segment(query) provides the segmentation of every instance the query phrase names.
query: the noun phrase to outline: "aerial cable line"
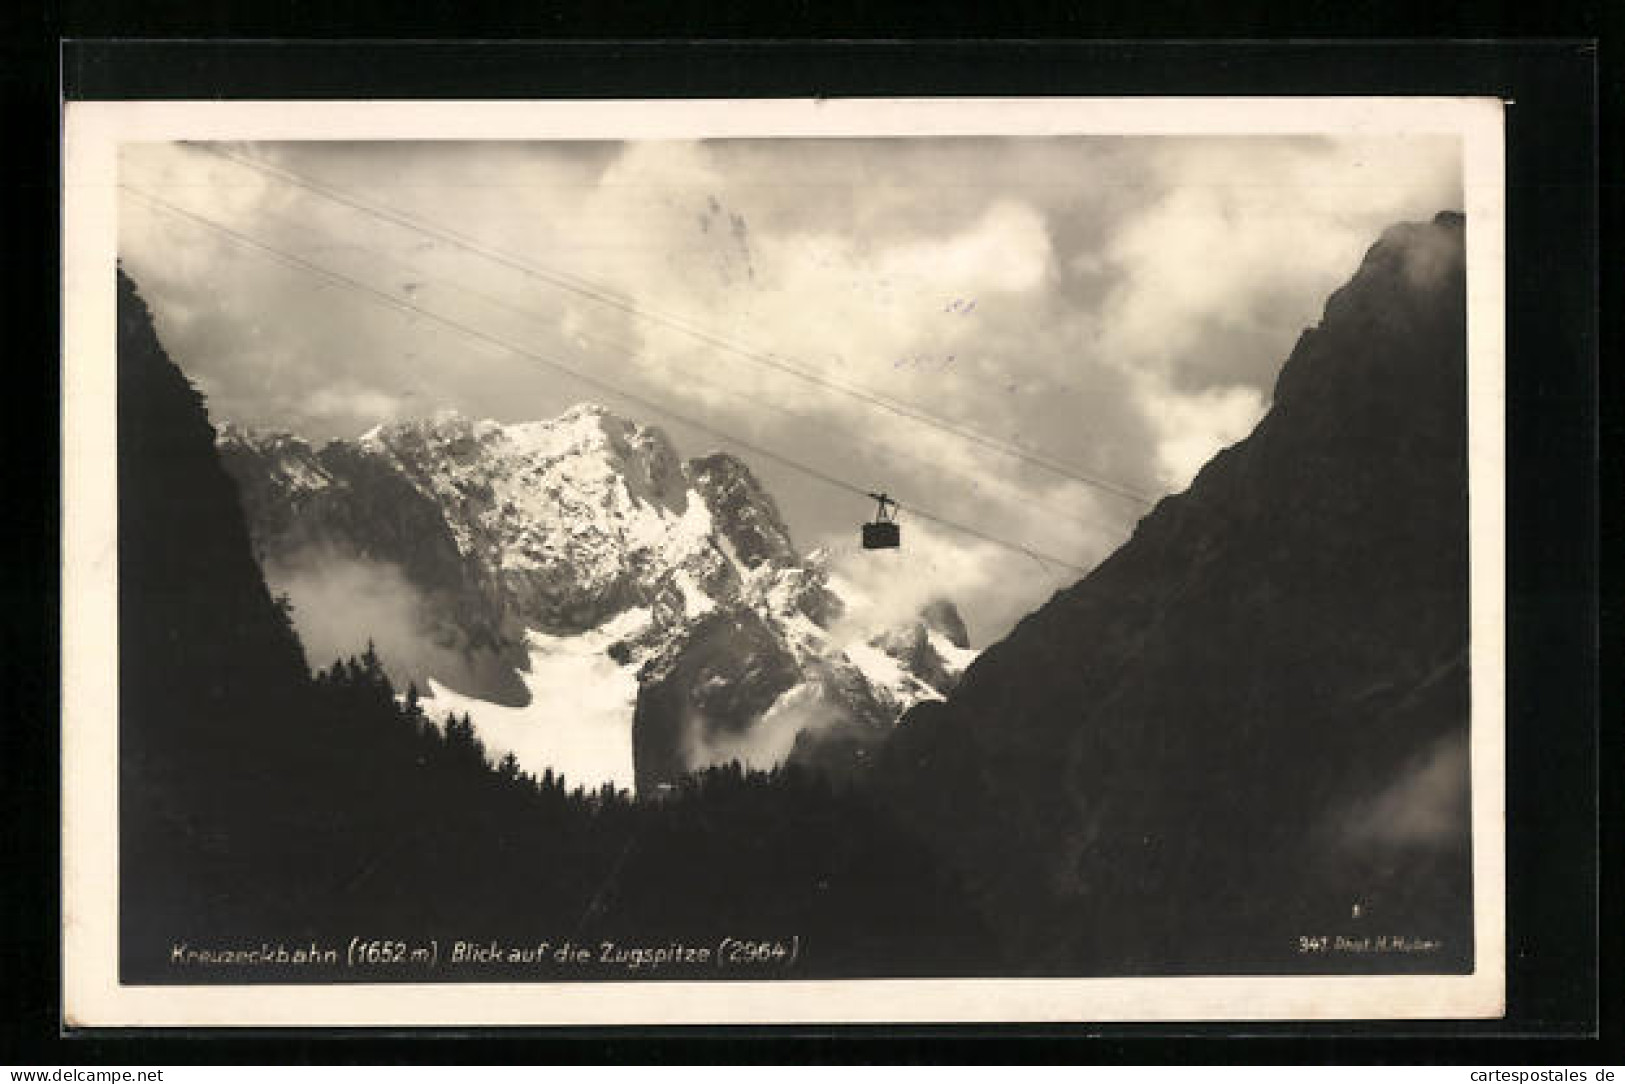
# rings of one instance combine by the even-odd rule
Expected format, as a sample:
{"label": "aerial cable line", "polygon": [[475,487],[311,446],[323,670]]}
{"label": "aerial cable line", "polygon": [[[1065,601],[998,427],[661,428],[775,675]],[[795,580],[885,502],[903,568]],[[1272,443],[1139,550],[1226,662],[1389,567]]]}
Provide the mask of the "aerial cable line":
{"label": "aerial cable line", "polygon": [[[407,301],[344,274],[327,269],[205,217],[186,210],[146,192],[121,183],[120,188],[152,206],[222,234],[285,265],[359,293],[396,310],[423,317],[503,351],[533,360],[579,381],[753,453],[836,488],[867,498],[870,491],[805,463],[733,435],[638,394],[629,392],[539,353]],[[971,527],[921,507],[910,505],[910,512],[933,523],[1027,556],[1040,558],[1082,574],[1088,571],[1085,567]]]}
{"label": "aerial cable line", "polygon": [[982,446],[1147,507],[1153,498],[1122,485],[1084,473],[1054,459],[1014,446],[861,387],[830,379],[763,352],[744,347],[677,318],[654,312],[616,291],[576,275],[550,270],[450,229],[335,188],[286,169],[200,143],[190,145],[222,159],[258,171],[393,224],[441,239],[560,288],[614,307],[639,318],[666,325],[730,353],[849,396],[908,419],[948,432]]}
{"label": "aerial cable line", "polygon": [[1047,576],[1053,576],[1059,581],[1065,581],[1065,576],[1057,572],[1056,568],[1037,554],[1029,550],[1023,551],[1036,562]]}
{"label": "aerial cable line", "polygon": [[[417,281],[411,285],[447,288],[530,321],[542,322],[543,318],[532,311],[458,282],[441,281],[396,256],[362,245],[354,245],[356,250],[411,274]],[[710,388],[751,405],[772,411],[807,425],[821,426],[826,423],[795,411],[769,399],[749,394],[727,384],[688,370],[676,370],[683,380]],[[944,467],[941,462],[903,448],[879,448],[886,456],[899,456],[935,471],[948,471],[971,479],[973,489],[985,483],[1002,490],[1025,506],[1031,504],[1031,495],[996,477],[973,478],[963,471]],[[641,365],[642,361],[638,348],[580,331],[580,337]],[[1099,527],[1099,521],[1087,518],[1065,509],[1057,509],[1055,513],[1083,527]],[[309,225],[270,211],[266,217],[287,224],[290,228],[309,233],[317,232]]]}
{"label": "aerial cable line", "polygon": [[208,143],[186,144],[221,159],[248,168],[395,225],[442,240],[556,287],[613,307],[638,318],[665,325],[729,353],[851,397],[917,423],[937,428],[980,446],[1149,508],[1155,499],[1133,489],[1084,472],[1052,458],[1016,446],[861,387],[830,378],[784,361],[769,353],[741,346],[678,318],[659,314],[610,288],[572,274],[555,271],[490,246],[451,229],[346,192],[287,169],[227,151]]}

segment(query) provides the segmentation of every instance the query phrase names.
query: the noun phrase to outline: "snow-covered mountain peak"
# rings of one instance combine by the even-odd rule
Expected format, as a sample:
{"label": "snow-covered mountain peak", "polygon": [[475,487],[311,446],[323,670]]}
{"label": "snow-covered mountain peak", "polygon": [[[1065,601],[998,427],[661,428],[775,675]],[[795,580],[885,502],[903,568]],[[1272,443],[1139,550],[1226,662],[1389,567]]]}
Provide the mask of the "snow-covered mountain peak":
{"label": "snow-covered mountain peak", "polygon": [[580,403],[554,418],[502,425],[492,422],[481,423],[496,427],[501,437],[516,453],[548,459],[573,454],[602,454],[618,460],[642,457],[675,458],[676,454],[665,434],[657,428],[643,426],[623,418],[596,404]]}
{"label": "snow-covered mountain peak", "polygon": [[[551,419],[513,423],[474,420],[455,412],[381,425],[355,441],[333,441],[316,451],[297,439],[225,430],[219,443],[226,466],[238,477],[272,586],[294,593],[295,622],[330,631],[339,599],[298,593],[304,571],[345,561],[384,567],[385,580],[422,593],[408,617],[431,644],[404,652],[420,688],[481,720],[477,705],[490,697],[488,739],[542,725],[580,690],[541,690],[538,684],[567,674],[611,682],[618,691],[594,701],[610,719],[633,687],[640,744],[621,735],[615,748],[641,748],[636,775],[641,787],[728,756],[760,762],[806,747],[795,727],[842,730],[842,753],[874,744],[911,702],[947,692],[969,654],[953,643],[957,616],[929,615],[900,629],[862,629],[842,619],[846,608],[822,558],[799,556],[776,502],[744,460],[716,451],[683,462],[666,434],[593,404],[580,404]],[[507,742],[532,768],[548,740]],[[752,738],[762,719],[771,719],[773,742]],[[357,627],[352,637],[359,645],[381,632]],[[559,748],[582,749],[578,733]],[[312,657],[325,658],[328,644],[315,644]],[[353,606],[372,621],[376,608]],[[629,783],[630,763],[614,777]]]}
{"label": "snow-covered mountain peak", "polygon": [[236,449],[241,455],[252,457],[259,463],[256,481],[263,484],[271,484],[291,492],[314,492],[332,484],[332,476],[321,463],[316,450],[306,441],[284,430],[252,430],[225,420],[217,426],[217,442],[220,447]]}
{"label": "snow-covered mountain peak", "polygon": [[724,535],[738,561],[750,569],[764,563],[782,567],[797,564],[798,556],[777,504],[746,464],[730,453],[715,452],[690,460],[686,465],[686,474],[716,514]]}

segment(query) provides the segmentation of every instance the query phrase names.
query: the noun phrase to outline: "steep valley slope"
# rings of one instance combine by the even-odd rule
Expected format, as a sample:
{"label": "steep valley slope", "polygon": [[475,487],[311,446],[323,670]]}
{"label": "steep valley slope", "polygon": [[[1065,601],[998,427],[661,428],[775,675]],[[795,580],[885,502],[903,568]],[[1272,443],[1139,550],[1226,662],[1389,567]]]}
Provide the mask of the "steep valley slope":
{"label": "steep valley slope", "polygon": [[993,925],[1009,937],[1011,957],[1036,973],[1263,970],[1469,970],[1472,964],[1468,759],[1468,587],[1463,220],[1451,213],[1389,230],[1297,344],[1279,375],[1272,408],[1248,438],[1215,456],[1184,493],[1164,499],[1115,554],[980,655],[945,702],[919,703],[887,745],[881,791],[971,879]]}

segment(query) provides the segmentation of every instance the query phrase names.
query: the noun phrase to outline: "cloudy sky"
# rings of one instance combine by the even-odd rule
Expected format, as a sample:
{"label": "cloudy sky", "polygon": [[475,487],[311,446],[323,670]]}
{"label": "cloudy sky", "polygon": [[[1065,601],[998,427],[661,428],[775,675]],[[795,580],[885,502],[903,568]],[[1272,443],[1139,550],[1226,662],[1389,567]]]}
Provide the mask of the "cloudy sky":
{"label": "cloudy sky", "polygon": [[[1078,477],[1153,497],[1182,488],[1213,451],[1244,436],[1268,407],[1275,375],[1293,343],[1387,225],[1461,207],[1459,144],[1453,137],[820,139],[683,142],[128,144],[121,160],[120,257],[153,308],[167,348],[208,397],[213,419],[289,430],[316,441],[357,435],[379,422],[450,409],[507,422],[547,417],[585,400],[662,427],[688,455],[724,446],[749,460],[779,500],[801,548],[831,547],[839,572],[903,606],[941,592],[959,600],[981,645],[1066,582],[1111,552],[1145,507]],[[859,496],[718,437],[719,432],[863,488],[884,488],[903,501],[906,561],[855,550],[856,526],[871,510]],[[1014,544],[1010,549],[909,514],[912,507]],[[498,345],[507,342],[582,375],[582,379]],[[363,284],[361,291],[323,278],[311,265]],[[390,307],[380,293],[432,316]]]}

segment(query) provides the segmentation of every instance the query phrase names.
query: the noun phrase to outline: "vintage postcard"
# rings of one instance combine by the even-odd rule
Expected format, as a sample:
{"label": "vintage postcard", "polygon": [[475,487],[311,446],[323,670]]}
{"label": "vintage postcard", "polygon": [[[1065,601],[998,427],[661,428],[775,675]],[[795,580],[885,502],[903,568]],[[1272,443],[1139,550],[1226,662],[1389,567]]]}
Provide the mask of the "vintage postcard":
{"label": "vintage postcard", "polygon": [[1502,110],[1494,99],[68,103],[65,113],[63,423],[63,1017],[68,1026],[617,1024],[1484,1018],[1504,1008]]}

